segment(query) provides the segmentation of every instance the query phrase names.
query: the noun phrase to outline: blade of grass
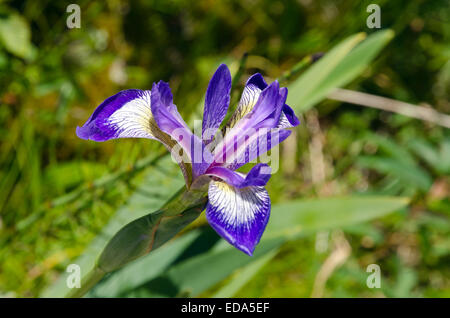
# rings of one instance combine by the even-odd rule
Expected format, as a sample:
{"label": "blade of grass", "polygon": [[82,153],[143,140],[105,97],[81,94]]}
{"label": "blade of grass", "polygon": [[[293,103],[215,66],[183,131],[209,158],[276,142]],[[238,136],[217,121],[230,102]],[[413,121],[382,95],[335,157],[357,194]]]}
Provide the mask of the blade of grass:
{"label": "blade of grass", "polygon": [[365,40],[361,42],[365,34],[358,34],[346,39],[328,53],[310,68],[288,87],[289,88],[288,103],[296,110],[300,112],[304,112],[325,98],[335,88],[344,86],[357,77],[369,64],[376,56],[383,47],[393,38],[394,34],[392,30],[382,30],[372,34]]}
{"label": "blade of grass", "polygon": [[288,86],[289,91],[287,103],[291,105],[296,111],[305,111],[311,106],[312,106],[317,94],[316,92],[332,71],[358,43],[362,41],[365,37],[365,33],[359,33],[342,41],[316,63],[314,64],[296,80]]}

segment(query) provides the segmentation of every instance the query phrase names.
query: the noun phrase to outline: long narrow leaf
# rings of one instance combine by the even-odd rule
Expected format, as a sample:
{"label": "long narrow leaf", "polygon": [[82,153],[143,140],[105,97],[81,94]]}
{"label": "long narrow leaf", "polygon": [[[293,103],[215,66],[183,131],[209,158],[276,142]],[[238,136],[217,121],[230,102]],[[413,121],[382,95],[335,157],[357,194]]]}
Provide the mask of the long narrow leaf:
{"label": "long narrow leaf", "polygon": [[[343,198],[334,198],[294,201],[277,205],[272,208],[272,215],[266,232],[253,257],[249,257],[230,246],[226,242],[222,241],[207,252],[189,258],[166,271],[161,271],[158,277],[146,275],[145,270],[156,267],[161,260],[150,256],[145,257],[139,260],[139,270],[133,264],[114,273],[105,283],[109,286],[115,285],[118,293],[115,294],[100,286],[94,290],[94,295],[101,297],[123,296],[134,297],[167,297],[181,295],[195,296],[205,291],[228,276],[236,270],[255,262],[259,262],[260,258],[265,257],[270,253],[274,253],[285,241],[297,238],[320,230],[346,226],[366,221],[384,216],[405,206],[409,201],[404,198],[382,197],[347,197]],[[123,281],[127,278],[135,285],[127,284],[128,293],[123,294],[124,290],[113,281],[117,280]],[[160,251],[170,248],[169,244],[163,247]],[[170,286],[169,290],[160,288]]]}
{"label": "long narrow leaf", "polygon": [[228,298],[232,297],[262,269],[266,264],[270,262],[280,249],[274,249],[257,259],[245,267],[227,284],[218,291],[211,297],[215,298]]}
{"label": "long narrow leaf", "polygon": [[369,64],[389,41],[393,38],[394,34],[392,30],[384,30],[374,33],[352,50],[352,48],[362,40],[362,35],[357,35],[347,39],[342,42],[311,67],[301,76],[289,86],[288,103],[294,107],[297,111],[304,112],[325,98],[333,89],[344,86],[361,74]]}
{"label": "long narrow leaf", "polygon": [[[96,260],[110,239],[126,224],[144,215],[161,207],[165,201],[178,189],[184,184],[182,177],[176,169],[168,170],[170,158],[166,157],[159,162],[155,167],[148,168],[144,181],[123,207],[118,210],[101,232],[86,249],[80,257],[72,262],[80,266],[82,276],[88,273],[94,266]],[[69,291],[66,282],[69,273],[63,273],[60,278],[43,292],[42,297],[60,297]]]}

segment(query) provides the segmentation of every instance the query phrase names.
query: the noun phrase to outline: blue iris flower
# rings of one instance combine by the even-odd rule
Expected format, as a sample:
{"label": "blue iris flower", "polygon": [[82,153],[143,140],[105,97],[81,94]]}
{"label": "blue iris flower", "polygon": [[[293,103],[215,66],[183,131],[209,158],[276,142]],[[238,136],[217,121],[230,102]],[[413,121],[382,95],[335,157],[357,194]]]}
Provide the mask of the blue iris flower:
{"label": "blue iris flower", "polygon": [[207,220],[217,233],[238,249],[251,256],[260,239],[269,220],[271,205],[269,195],[264,187],[270,178],[271,170],[267,164],[257,163],[246,175],[236,171],[240,167],[256,158],[284,140],[290,135],[291,131],[287,129],[298,125],[299,121],[291,108],[285,104],[287,96],[287,88],[280,88],[277,80],[268,85],[260,74],[254,74],[248,79],[236,110],[222,131],[219,128],[226,115],[230,101],[231,75],[226,65],[221,64],[210,81],[206,94],[202,126],[202,136],[195,136],[177,111],[169,85],[162,81],[153,84],[152,90],[131,89],[122,91],[110,97],[100,104],[85,124],[76,131],[78,137],[99,142],[119,138],[146,138],[159,140],[170,151],[182,170],[188,189],[197,187],[208,182],[208,203],[206,209]]}

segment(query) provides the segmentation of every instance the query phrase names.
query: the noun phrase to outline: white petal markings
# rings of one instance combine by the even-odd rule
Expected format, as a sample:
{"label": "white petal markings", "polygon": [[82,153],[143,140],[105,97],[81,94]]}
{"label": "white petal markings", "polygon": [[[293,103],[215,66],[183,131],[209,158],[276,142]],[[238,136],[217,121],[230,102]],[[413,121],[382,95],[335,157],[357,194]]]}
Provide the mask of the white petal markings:
{"label": "white petal markings", "polygon": [[126,103],[112,114],[108,119],[108,123],[117,129],[118,138],[124,137],[133,138],[156,138],[152,131],[152,121],[154,122],[150,106],[150,101],[151,91],[143,91],[141,96]]}
{"label": "white petal markings", "polygon": [[260,95],[262,90],[253,84],[248,84],[250,85],[245,86],[240,100],[237,108],[235,112],[231,118],[227,127],[231,128],[235,126],[237,122],[250,112],[256,104]]}
{"label": "white petal markings", "polygon": [[268,221],[270,213],[270,199],[266,189],[259,186],[251,186],[239,189],[229,185],[222,181],[211,181],[209,187],[208,194],[209,200],[206,213],[208,221],[213,228],[232,245],[252,256],[254,248],[259,241]]}

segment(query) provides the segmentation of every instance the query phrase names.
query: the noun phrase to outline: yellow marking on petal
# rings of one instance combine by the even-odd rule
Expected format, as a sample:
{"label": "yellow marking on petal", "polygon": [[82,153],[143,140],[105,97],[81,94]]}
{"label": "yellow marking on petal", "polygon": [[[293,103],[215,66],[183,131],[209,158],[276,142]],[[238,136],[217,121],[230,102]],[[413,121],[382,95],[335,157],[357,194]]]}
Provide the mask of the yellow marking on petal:
{"label": "yellow marking on petal", "polygon": [[256,216],[267,203],[269,199],[267,191],[264,187],[255,186],[251,186],[243,188],[236,188],[222,181],[211,181],[208,192],[209,202],[216,210],[221,212],[221,219],[228,224],[235,226],[242,225],[249,226]]}
{"label": "yellow marking on petal", "polygon": [[[164,144],[166,148],[170,151],[177,145],[177,141],[173,139],[159,128],[155,120],[151,110],[151,91],[144,91],[141,96],[127,103],[113,113],[108,120],[110,124],[116,126],[121,132],[119,133],[119,137],[125,136],[130,137],[149,138],[153,138],[158,140]],[[182,161],[178,162],[181,169],[187,185],[189,186],[192,181],[192,165],[185,160],[187,162]],[[183,154],[180,158],[184,158]]]}
{"label": "yellow marking on petal", "polygon": [[236,109],[226,127],[231,128],[235,126],[237,122],[249,113],[250,113],[256,104],[260,95],[261,91],[256,85],[250,84],[245,87],[238,105],[237,109]]}

